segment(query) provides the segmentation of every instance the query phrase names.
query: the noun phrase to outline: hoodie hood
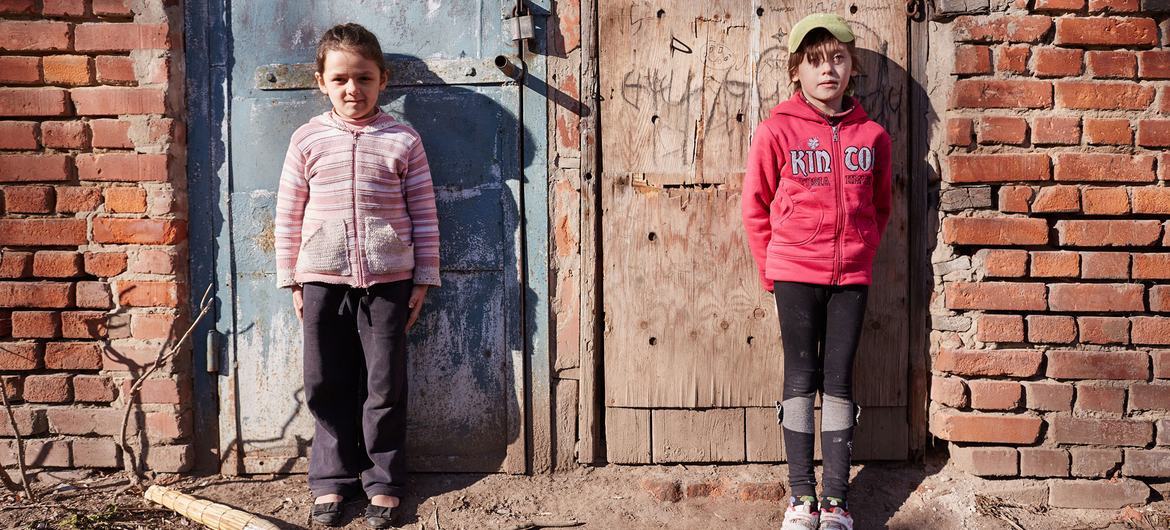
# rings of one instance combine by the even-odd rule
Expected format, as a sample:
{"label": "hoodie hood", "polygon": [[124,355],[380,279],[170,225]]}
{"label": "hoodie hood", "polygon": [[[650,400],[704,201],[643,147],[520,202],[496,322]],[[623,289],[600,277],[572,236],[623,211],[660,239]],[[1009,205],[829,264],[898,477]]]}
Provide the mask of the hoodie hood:
{"label": "hoodie hood", "polygon": [[332,110],[327,111],[311,119],[310,123],[329,127],[347,132],[355,132],[368,133],[387,129],[400,123],[387,113],[379,109],[377,117],[371,122],[360,128],[354,129],[352,125],[348,125],[339,119],[334,115]]}
{"label": "hoodie hood", "polygon": [[[819,123],[828,123],[828,117],[806,101],[802,93],[798,89],[791,97],[774,107],[771,112],[771,116],[785,115]],[[847,103],[849,108],[841,117],[841,123],[847,123],[862,122],[868,120],[868,115],[862,107],[857,99],[846,95],[842,103]]]}

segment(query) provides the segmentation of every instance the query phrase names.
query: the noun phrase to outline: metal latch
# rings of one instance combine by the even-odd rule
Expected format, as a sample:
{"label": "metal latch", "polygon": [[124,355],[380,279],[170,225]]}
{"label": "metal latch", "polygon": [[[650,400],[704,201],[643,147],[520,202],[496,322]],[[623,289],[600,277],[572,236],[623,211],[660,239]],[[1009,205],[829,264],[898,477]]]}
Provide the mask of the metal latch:
{"label": "metal latch", "polygon": [[206,372],[212,374],[219,374],[219,358],[223,343],[223,334],[214,329],[208,331],[206,339],[205,357],[206,361]]}
{"label": "metal latch", "polygon": [[535,37],[535,29],[533,16],[530,13],[516,16],[504,18],[503,22],[504,26],[508,30],[513,41],[517,41],[525,39],[531,39]]}

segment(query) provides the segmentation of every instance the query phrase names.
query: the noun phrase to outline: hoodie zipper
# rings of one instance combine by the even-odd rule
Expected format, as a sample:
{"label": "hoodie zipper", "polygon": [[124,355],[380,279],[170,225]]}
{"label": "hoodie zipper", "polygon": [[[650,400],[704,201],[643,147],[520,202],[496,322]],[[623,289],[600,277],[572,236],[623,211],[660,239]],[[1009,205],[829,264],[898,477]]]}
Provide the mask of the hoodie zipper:
{"label": "hoodie zipper", "polygon": [[831,167],[834,180],[833,184],[835,192],[837,221],[835,229],[834,248],[834,265],[831,285],[837,285],[840,280],[839,276],[841,265],[841,241],[844,219],[842,204],[843,200],[843,178],[838,171],[837,160],[841,158],[841,153],[839,137],[839,124],[831,125],[833,144],[833,149]]}
{"label": "hoodie zipper", "polygon": [[365,280],[363,272],[363,261],[362,250],[364,247],[361,240],[362,234],[362,230],[358,223],[358,202],[357,185],[356,158],[358,139],[361,133],[355,130],[351,130],[352,137],[351,152],[351,169],[352,213],[353,225],[355,233],[355,250],[357,277],[359,287],[365,287]]}

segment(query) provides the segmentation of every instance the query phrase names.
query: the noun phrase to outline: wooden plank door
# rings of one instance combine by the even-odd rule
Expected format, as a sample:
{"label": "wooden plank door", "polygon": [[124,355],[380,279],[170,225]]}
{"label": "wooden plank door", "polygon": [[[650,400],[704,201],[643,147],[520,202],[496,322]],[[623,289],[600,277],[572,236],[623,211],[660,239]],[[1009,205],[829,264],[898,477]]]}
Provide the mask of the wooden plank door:
{"label": "wooden plank door", "polygon": [[391,86],[379,102],[386,111],[421,132],[433,173],[442,237],[442,287],[431,291],[421,320],[410,334],[408,450],[410,467],[427,471],[524,472],[522,295],[520,171],[533,164],[521,154],[520,88],[491,64],[497,55],[514,54],[515,46],[500,29],[502,11],[515,3],[502,0],[459,0],[425,5],[407,0],[375,2],[348,0],[329,2],[250,1],[231,4],[232,66],[229,115],[230,163],[215,206],[219,211],[217,278],[225,305],[216,326],[227,338],[219,382],[221,447],[224,470],[251,473],[305,471],[312,434],[313,419],[305,407],[301,369],[301,332],[287,291],[274,288],[273,211],[280,167],[290,134],[300,125],[329,106],[310,78],[317,37],[334,24],[358,19],[378,36],[392,68]]}
{"label": "wooden plank door", "polygon": [[894,211],[877,260],[860,350],[855,365],[855,397],[864,410],[855,445],[858,459],[901,459],[907,455],[908,288],[906,60],[906,19],[900,4],[876,1],[740,1],[599,0],[602,169],[602,280],[604,315],[604,393],[607,451],[612,462],[775,461],[783,459],[773,405],[781,399],[783,372],[778,322],[772,295],[761,290],[742,229],[739,204],[747,152],[755,126],[792,93],[787,74],[787,29],[809,12],[832,11],[847,17],[859,39],[862,76],[857,93],[872,118],[887,128],[893,139]]}

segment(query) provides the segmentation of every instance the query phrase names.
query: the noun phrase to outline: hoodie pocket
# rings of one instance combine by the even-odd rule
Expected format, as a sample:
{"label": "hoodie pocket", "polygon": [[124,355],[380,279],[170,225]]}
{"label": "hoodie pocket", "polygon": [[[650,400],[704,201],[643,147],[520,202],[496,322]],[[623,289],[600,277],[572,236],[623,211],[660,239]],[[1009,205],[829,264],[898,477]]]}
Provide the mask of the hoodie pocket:
{"label": "hoodie pocket", "polygon": [[782,179],[778,192],[780,196],[780,202],[772,228],[772,241],[780,245],[804,245],[815,239],[820,232],[824,216],[824,211],[814,193],[792,182],[788,179]]}
{"label": "hoodie pocket", "polygon": [[350,275],[348,242],[346,224],[344,219],[329,219],[308,231],[308,236],[304,238],[298,256],[296,268],[298,272],[343,275]]}
{"label": "hoodie pocket", "polygon": [[372,274],[385,274],[408,271],[414,269],[414,253],[412,244],[402,240],[391,224],[385,219],[373,217],[364,218],[366,251],[369,268]]}
{"label": "hoodie pocket", "polygon": [[861,214],[854,218],[855,229],[861,242],[868,248],[872,250],[877,250],[880,240],[880,236],[876,227],[876,223],[871,215]]}

